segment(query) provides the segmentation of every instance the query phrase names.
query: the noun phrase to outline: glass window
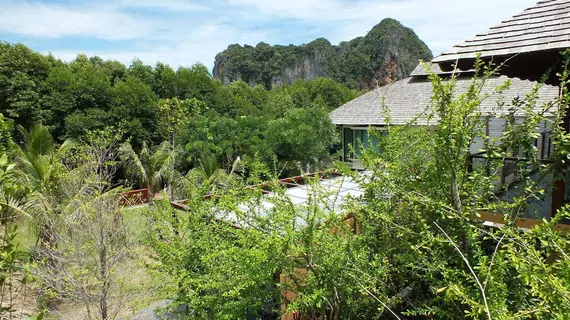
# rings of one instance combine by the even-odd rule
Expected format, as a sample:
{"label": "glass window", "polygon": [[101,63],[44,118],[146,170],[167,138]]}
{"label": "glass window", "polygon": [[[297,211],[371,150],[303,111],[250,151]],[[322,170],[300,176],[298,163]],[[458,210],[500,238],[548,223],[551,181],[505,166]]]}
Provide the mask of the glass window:
{"label": "glass window", "polygon": [[[354,130],[354,136],[355,150],[356,156],[360,156],[362,153],[362,149],[373,148],[375,151],[380,152],[380,142],[381,144],[380,138],[377,134],[373,134],[369,133],[367,129],[360,130]],[[381,131],[380,134],[384,134]]]}

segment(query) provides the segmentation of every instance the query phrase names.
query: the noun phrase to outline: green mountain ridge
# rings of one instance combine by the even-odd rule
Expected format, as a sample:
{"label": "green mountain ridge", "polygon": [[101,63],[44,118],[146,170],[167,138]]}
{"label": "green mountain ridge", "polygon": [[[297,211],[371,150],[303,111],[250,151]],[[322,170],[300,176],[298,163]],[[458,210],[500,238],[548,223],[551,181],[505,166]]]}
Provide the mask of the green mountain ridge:
{"label": "green mountain ridge", "polygon": [[433,56],[431,51],[412,29],[406,27],[396,20],[387,18],[372,28],[365,36],[342,42],[338,45],[332,45],[327,39],[319,38],[307,44],[296,46],[270,45],[262,42],[254,46],[233,44],[216,56],[213,76],[226,84],[236,80],[242,80],[251,85],[261,84],[269,89],[277,85],[289,84],[296,80],[310,80],[320,77],[332,78],[351,88],[358,89],[371,89],[405,77],[414,69],[419,60],[431,60]]}

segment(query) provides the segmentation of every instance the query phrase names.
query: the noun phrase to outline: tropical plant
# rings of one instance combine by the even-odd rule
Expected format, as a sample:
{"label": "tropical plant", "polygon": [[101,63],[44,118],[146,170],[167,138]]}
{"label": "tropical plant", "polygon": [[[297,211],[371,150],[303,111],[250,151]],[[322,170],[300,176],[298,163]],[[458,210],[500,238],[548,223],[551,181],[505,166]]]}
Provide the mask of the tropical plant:
{"label": "tropical plant", "polygon": [[67,140],[59,146],[54,141],[47,127],[40,125],[34,125],[29,131],[19,127],[23,140],[23,146],[15,146],[16,161],[19,168],[25,176],[25,184],[29,189],[27,200],[27,206],[30,213],[34,218],[38,233],[38,243],[42,246],[54,246],[56,234],[56,225],[60,215],[57,210],[57,203],[63,201],[60,186],[60,178],[69,170],[63,162],[66,155],[74,145],[73,140]]}
{"label": "tropical plant", "polygon": [[32,300],[30,297],[31,290],[30,286],[35,280],[31,271],[34,265],[29,262],[28,252],[22,247],[16,238],[19,232],[17,223],[6,223],[5,220],[2,224],[3,233],[0,240],[0,280],[0,311],[0,316],[4,319],[22,319],[26,302]]}
{"label": "tropical plant", "polygon": [[0,317],[7,319],[22,319],[26,301],[29,297],[30,291],[29,285],[35,280],[31,272],[34,267],[29,261],[29,252],[21,246],[17,237],[19,233],[18,224],[24,219],[28,219],[26,204],[22,202],[26,192],[26,187],[22,185],[23,180],[21,173],[17,169],[15,163],[10,163],[7,155],[1,153],[0,158],[0,228],[2,232],[0,239]]}
{"label": "tropical plant", "polygon": [[[162,99],[159,104],[159,106],[163,120],[171,141],[171,152],[174,157],[176,156],[176,146],[175,139],[176,133],[179,129],[182,126],[190,120],[191,115],[199,112],[199,101],[195,99],[178,100],[176,97],[172,99]],[[173,185],[172,176],[170,180],[170,200],[174,201],[174,185]],[[176,159],[173,158],[171,162],[171,176],[175,170],[174,168]]]}
{"label": "tropical plant", "polygon": [[[415,120],[407,125],[387,125],[387,135],[380,136],[381,150],[371,148],[362,151],[362,160],[368,172],[361,175],[338,165],[345,175],[358,182],[364,191],[361,196],[347,200],[340,210],[332,201],[340,197],[332,186],[319,186],[318,181],[306,181],[302,188],[308,194],[305,203],[295,203],[282,186],[270,179],[263,184],[265,190],[254,189],[245,181],[236,181],[233,187],[216,194],[214,199],[190,198],[183,212],[163,205],[152,213],[155,227],[148,240],[156,262],[153,266],[167,279],[175,301],[189,305],[190,318],[240,318],[269,316],[274,318],[287,312],[298,313],[310,319],[403,318],[473,319],[564,318],[568,312],[570,289],[570,260],[566,251],[570,243],[568,233],[560,232],[560,222],[568,218],[568,208],[561,209],[554,218],[525,232],[516,226],[520,217],[533,215],[541,207],[535,203],[547,196],[544,184],[552,180],[556,164],[540,161],[535,143],[537,124],[559,125],[567,105],[565,95],[560,101],[537,104],[540,85],[532,89],[526,97],[499,104],[494,115],[505,119],[507,124],[503,135],[496,141],[485,143],[481,162],[472,163],[471,147],[475,139],[488,141],[479,107],[489,92],[501,93],[510,83],[489,90],[487,80],[497,69],[477,63],[478,74],[465,92],[457,92],[455,75],[445,77],[431,76],[434,93],[431,105],[423,116],[434,126],[418,126]],[[504,224],[486,227],[478,217],[490,212],[503,214]],[[508,169],[512,158],[516,158],[515,182],[501,184],[501,172]],[[553,130],[560,155],[566,155],[567,132]],[[250,168],[249,176],[271,177],[257,164]],[[512,120],[516,109],[518,119]]]}
{"label": "tropical plant", "polygon": [[7,154],[0,154],[0,223],[6,223],[12,220],[16,215],[27,215],[25,203],[22,203],[26,194],[27,187],[21,183],[25,181],[21,172],[17,170],[15,163],[10,163]]}
{"label": "tropical plant", "polygon": [[311,171],[311,168],[315,171],[320,169],[323,165],[323,161],[330,157],[330,150],[333,144],[338,141],[337,131],[331,121],[327,110],[318,105],[312,105],[305,108],[297,108],[288,110],[285,114],[283,118],[271,121],[268,125],[265,135],[269,144],[273,149],[279,159],[293,163],[297,162],[301,170]]}
{"label": "tropical plant", "polygon": [[0,153],[4,153],[8,151],[8,145],[10,141],[12,136],[13,126],[13,122],[9,119],[0,114]]}
{"label": "tropical plant", "polygon": [[188,171],[185,176],[175,171],[174,180],[174,187],[185,197],[201,197],[231,188],[233,179],[234,172],[241,167],[241,160],[237,159],[234,163],[229,173],[219,167],[215,158],[209,157],[205,157],[199,161],[199,166]]}
{"label": "tropical plant", "polygon": [[149,203],[152,202],[153,196],[163,188],[165,183],[172,174],[172,170],[175,159],[176,150],[172,150],[169,142],[164,142],[153,151],[144,143],[141,150],[138,154],[134,151],[130,143],[126,142],[120,148],[120,156],[123,161],[123,167],[129,179],[149,190]]}
{"label": "tropical plant", "polygon": [[336,319],[345,315],[359,315],[364,318],[372,316],[376,310],[353,278],[344,271],[351,267],[351,260],[364,258],[366,248],[358,245],[359,241],[352,228],[342,215],[338,215],[330,199],[338,198],[338,189],[319,186],[319,177],[306,182],[307,200],[304,204],[295,205],[283,186],[269,181],[272,193],[269,197],[259,189],[247,186],[247,182],[233,179],[232,188],[216,193],[215,199],[209,200],[202,197],[189,198],[185,205],[186,211],[182,212],[161,203],[152,213],[153,231],[147,239],[157,263],[151,265],[167,282],[178,304],[188,304],[191,317],[228,319],[254,317],[274,319],[283,313],[301,311],[310,319]]}
{"label": "tropical plant", "polygon": [[[498,104],[492,116],[505,118],[507,124],[501,137],[492,141],[484,131],[485,121],[478,108],[489,92],[499,94],[509,86],[509,81],[497,88],[489,88],[488,80],[497,70],[480,62],[476,65],[477,75],[465,91],[457,92],[456,75],[445,77],[430,75],[434,94],[426,114],[418,115],[434,126],[417,126],[415,120],[405,126],[387,125],[387,135],[381,137],[381,152],[367,149],[362,159],[371,174],[359,179],[365,191],[362,205],[352,208],[361,225],[361,236],[374,264],[356,262],[354,276],[362,283],[362,287],[386,315],[390,314],[395,318],[414,317],[446,319],[469,318],[478,319],[563,318],[567,312],[568,285],[566,252],[559,245],[568,243],[568,234],[554,231],[567,210],[558,211],[558,217],[525,233],[516,225],[520,217],[536,217],[540,209],[540,201],[549,196],[543,186],[553,177],[551,161],[541,161],[535,143],[537,124],[558,125],[557,117],[566,107],[564,100],[538,104],[539,83],[525,97]],[[503,215],[505,223],[491,228],[484,227],[479,217],[490,212]],[[485,141],[480,162],[474,162],[470,147],[477,138]],[[501,174],[511,166],[516,166],[513,183],[501,182]]]}

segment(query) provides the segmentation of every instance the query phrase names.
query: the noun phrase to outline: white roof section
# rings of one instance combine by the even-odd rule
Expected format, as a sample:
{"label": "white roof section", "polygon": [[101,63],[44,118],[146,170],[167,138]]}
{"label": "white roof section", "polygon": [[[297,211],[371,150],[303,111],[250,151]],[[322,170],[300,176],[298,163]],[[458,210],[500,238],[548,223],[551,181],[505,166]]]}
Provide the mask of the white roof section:
{"label": "white roof section", "polygon": [[[323,179],[316,183],[309,183],[290,187],[284,190],[285,199],[287,199],[294,205],[301,209],[312,203],[317,203],[323,211],[338,214],[343,214],[344,206],[350,199],[359,199],[364,193],[358,182],[354,181],[351,177],[343,176],[336,176],[328,179]],[[268,216],[271,210],[275,207],[275,202],[270,198],[282,196],[270,193],[263,196],[261,201],[244,203],[238,206],[243,214],[235,212],[220,211],[217,218],[239,227],[247,227],[249,224],[246,219],[264,218]],[[301,228],[307,225],[306,221],[302,216],[298,216],[296,222],[297,226]],[[363,177],[370,173],[362,172],[359,174]]]}

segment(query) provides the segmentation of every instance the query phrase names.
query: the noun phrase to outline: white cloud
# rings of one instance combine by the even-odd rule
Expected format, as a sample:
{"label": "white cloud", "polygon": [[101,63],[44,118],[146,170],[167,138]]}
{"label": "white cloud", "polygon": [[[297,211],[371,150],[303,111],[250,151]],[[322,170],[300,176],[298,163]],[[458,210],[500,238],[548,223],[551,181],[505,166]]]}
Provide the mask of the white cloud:
{"label": "white cloud", "polygon": [[150,9],[158,11],[166,11],[187,12],[208,11],[209,7],[198,3],[194,1],[182,0],[120,0],[114,3],[117,7],[122,8],[143,8]]}
{"label": "white cloud", "polygon": [[61,5],[49,5],[37,2],[20,1],[16,2],[5,2],[0,2],[1,9],[0,14],[0,31],[19,35],[46,38],[57,38],[71,36],[90,37],[109,40],[124,40],[141,38],[153,33],[157,26],[152,21],[139,19],[123,13],[84,7],[65,7]]}
{"label": "white cloud", "polygon": [[337,0],[299,0],[277,1],[249,0],[227,0],[229,5],[237,7],[244,7],[253,9],[261,14],[273,16],[289,18],[306,19],[320,20],[342,5],[342,2]]}

